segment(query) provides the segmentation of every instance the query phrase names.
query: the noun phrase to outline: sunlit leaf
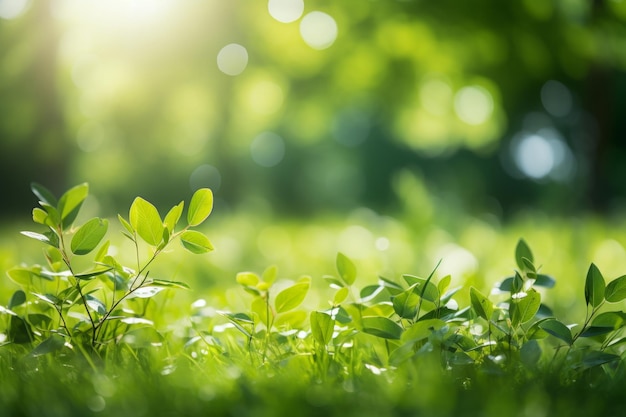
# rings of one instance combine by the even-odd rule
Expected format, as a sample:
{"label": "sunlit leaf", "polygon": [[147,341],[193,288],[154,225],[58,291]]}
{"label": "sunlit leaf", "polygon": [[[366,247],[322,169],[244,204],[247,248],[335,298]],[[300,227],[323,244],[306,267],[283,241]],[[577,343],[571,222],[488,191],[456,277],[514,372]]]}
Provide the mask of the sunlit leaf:
{"label": "sunlit leaf", "polygon": [[259,283],[260,279],[258,275],[252,272],[239,272],[236,276],[236,280],[240,285],[253,287],[257,285]]}
{"label": "sunlit leaf", "polygon": [[315,340],[320,344],[325,346],[331,341],[333,333],[334,327],[334,321],[331,316],[322,312],[312,311],[310,317],[311,332]]}
{"label": "sunlit leaf", "polygon": [[156,207],[141,197],[136,197],[131,206],[129,216],[130,224],[132,227],[147,244],[154,246],[158,246],[163,237],[163,224],[157,209]]}
{"label": "sunlit leaf", "polygon": [[83,183],[70,189],[63,194],[59,200],[58,205],[58,209],[63,225],[63,229],[69,228],[76,218],[81,207],[89,192],[89,188],[87,183]]}
{"label": "sunlit leaf", "polygon": [[541,295],[536,291],[530,288],[523,297],[511,300],[510,307],[510,315],[513,326],[525,323],[531,320],[537,313],[541,304]]}
{"label": "sunlit leaf", "polygon": [[148,298],[152,297],[160,292],[165,289],[165,287],[157,286],[145,286],[137,289],[132,292],[127,298]]}
{"label": "sunlit leaf", "polygon": [[379,337],[387,339],[400,339],[403,331],[402,327],[395,322],[385,317],[363,317],[361,323],[362,321],[363,332]]}
{"label": "sunlit leaf", "polygon": [[181,242],[185,249],[195,254],[201,254],[206,253],[214,249],[211,243],[207,237],[203,233],[193,230],[187,230],[180,235]]}
{"label": "sunlit leaf", "polygon": [[165,215],[164,222],[165,226],[171,235],[174,231],[175,227],[179,220],[182,214],[184,206],[184,201],[181,201],[179,204],[171,208],[169,212]]}
{"label": "sunlit leaf", "polygon": [[401,317],[407,319],[413,319],[417,313],[418,306],[419,302],[419,296],[414,293],[414,287],[417,285],[415,284],[405,291],[399,294],[392,298],[393,306],[395,312]]}
{"label": "sunlit leaf", "polygon": [[440,329],[445,326],[446,323],[442,320],[438,319],[432,319],[428,320],[418,321],[404,331],[401,338],[403,342],[407,343],[410,342],[417,342],[424,339],[428,338],[433,332]]}
{"label": "sunlit leaf", "polygon": [[278,316],[277,317],[273,325],[278,329],[284,330],[287,329],[301,329],[307,317],[307,313],[304,311],[297,310],[299,311],[289,311]]}
{"label": "sunlit leaf", "polygon": [[336,291],[334,296],[333,299],[333,303],[334,305],[338,305],[345,301],[349,294],[349,289],[345,287],[342,287]]}
{"label": "sunlit leaf", "polygon": [[471,286],[470,291],[470,296],[471,304],[472,308],[477,315],[488,321],[490,320],[493,313],[493,304],[488,298],[475,288]]}
{"label": "sunlit leaf", "polygon": [[339,273],[341,279],[348,285],[352,285],[356,278],[356,268],[354,264],[347,256],[342,253],[338,252],[336,258],[336,266]]}
{"label": "sunlit leaf", "polygon": [[439,298],[439,292],[436,285],[435,285],[428,279],[406,274],[401,277],[406,281],[408,285],[412,286],[415,294],[423,298],[423,299],[435,303]]}
{"label": "sunlit leaf", "polygon": [[89,253],[95,249],[107,232],[108,226],[108,220],[99,218],[93,218],[81,226],[74,235],[71,241],[71,249],[74,254],[79,255],[84,255]]}
{"label": "sunlit leaf", "polygon": [[304,280],[281,291],[275,298],[275,304],[276,312],[279,313],[285,312],[293,309],[300,305],[306,296],[310,286],[309,280]]}
{"label": "sunlit leaf", "polygon": [[174,281],[159,279],[152,279],[149,285],[158,286],[175,288],[186,289],[190,289],[189,285],[183,282],[178,281]]}
{"label": "sunlit leaf", "polygon": [[187,218],[189,226],[196,226],[205,221],[212,211],[213,205],[213,194],[211,190],[207,188],[201,188],[194,193],[190,202],[188,212]]}

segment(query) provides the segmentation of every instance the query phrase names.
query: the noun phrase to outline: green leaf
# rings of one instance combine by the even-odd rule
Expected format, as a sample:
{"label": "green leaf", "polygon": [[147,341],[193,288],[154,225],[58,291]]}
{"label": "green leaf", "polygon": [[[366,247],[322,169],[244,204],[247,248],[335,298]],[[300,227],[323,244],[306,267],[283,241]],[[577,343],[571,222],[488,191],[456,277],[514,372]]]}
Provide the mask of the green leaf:
{"label": "green leaf", "polygon": [[426,279],[412,275],[404,274],[402,276],[405,281],[414,288],[414,293],[426,300],[435,303],[439,298],[439,292],[436,285],[431,282],[430,279]]}
{"label": "green leaf", "polygon": [[606,286],[605,295],[606,300],[613,303],[622,301],[622,300],[626,299],[626,275],[619,277],[612,281]]}
{"label": "green leaf", "polygon": [[74,235],[71,241],[71,249],[74,254],[79,255],[84,255],[89,253],[95,249],[107,232],[108,226],[108,220],[99,218],[93,218],[81,226]]}
{"label": "green leaf", "polygon": [[159,286],[169,288],[191,289],[189,285],[183,282],[178,281],[174,281],[159,279],[152,279],[149,283],[154,286]]}
{"label": "green leaf", "polygon": [[410,327],[404,331],[402,335],[401,340],[406,343],[410,342],[414,343],[420,341],[429,337],[431,333],[440,329],[444,327],[447,324],[445,322],[439,319],[431,319],[427,320],[421,320],[415,323]]}
{"label": "green leaf", "polygon": [[190,252],[196,254],[201,254],[206,253],[214,249],[208,238],[200,232],[193,230],[188,230],[183,232],[180,237],[182,245]]}
{"label": "green leaf", "polygon": [[440,280],[438,284],[437,285],[437,289],[439,294],[444,294],[450,285],[451,281],[451,275],[447,275],[440,279]]}
{"label": "green leaf", "polygon": [[23,267],[15,267],[10,269],[6,272],[8,277],[17,284],[21,286],[27,286],[31,283],[31,279],[33,275],[33,270],[29,268]]}
{"label": "green leaf", "polygon": [[279,313],[285,312],[293,309],[302,303],[310,287],[310,279],[305,279],[281,291],[275,298],[275,304],[276,312]]}
{"label": "green leaf", "polygon": [[31,189],[33,193],[39,200],[39,201],[51,206],[55,206],[58,204],[56,198],[47,188],[40,184],[33,182],[31,185]]}
{"label": "green leaf", "polygon": [[396,314],[402,318],[409,319],[414,319],[417,312],[419,301],[419,296],[413,292],[416,285],[415,283],[413,286],[392,298],[393,307]]}
{"label": "green leaf", "polygon": [[528,366],[532,366],[536,365],[539,361],[542,355],[542,351],[537,340],[533,339],[524,343],[520,349],[520,359],[524,365]]}
{"label": "green leaf", "polygon": [[523,260],[525,257],[532,264],[534,261],[533,255],[531,250],[527,244],[523,239],[520,239],[516,245],[515,254],[516,262],[519,268],[523,270],[527,269],[527,264]]}
{"label": "green leaf", "polygon": [[349,294],[349,289],[345,287],[343,287],[336,291],[336,292],[333,298],[333,304],[336,306],[340,304],[344,301],[345,301]]}
{"label": "green leaf", "polygon": [[207,188],[201,188],[196,191],[192,197],[189,207],[187,218],[189,226],[196,226],[202,223],[211,213],[213,206],[213,194],[211,190]]}
{"label": "green leaf", "polygon": [[132,203],[129,214],[130,224],[133,228],[145,242],[152,246],[158,246],[163,237],[163,231],[164,227],[158,211],[156,207],[141,197],[137,197]]}
{"label": "green leaf", "polygon": [[603,352],[599,351],[591,351],[585,355],[582,360],[582,363],[585,368],[589,368],[601,365],[615,361],[620,361],[621,357],[617,355]]}
{"label": "green leaf", "polygon": [[113,267],[109,266],[99,266],[94,269],[74,275],[76,276],[74,277],[80,280],[90,280],[98,276],[103,275],[110,271],[114,269]]}
{"label": "green leaf", "polygon": [[54,241],[52,241],[49,235],[42,234],[34,232],[28,231],[21,231],[20,233],[25,236],[39,241],[45,243],[54,247],[58,247],[58,239]]}
{"label": "green leaf", "polygon": [[122,225],[128,232],[132,237],[135,233],[135,230],[131,224],[125,219],[120,215],[118,213],[118,219]]}
{"label": "green leaf", "polygon": [[72,188],[62,195],[58,203],[58,210],[63,224],[63,228],[69,228],[76,218],[81,207],[88,194],[89,189],[87,183],[83,183]]}
{"label": "green leaf", "polygon": [[[541,304],[541,295],[536,291],[530,288],[524,297],[516,298],[512,298],[510,305],[510,311],[509,311],[512,323],[515,327],[531,320],[537,313]],[[524,293],[516,293],[519,295]]]}
{"label": "green leaf", "polygon": [[40,208],[37,207],[32,210],[32,218],[35,223],[44,225],[46,224],[46,220],[48,216],[48,213],[44,210]]}
{"label": "green leaf", "polygon": [[352,285],[356,278],[356,268],[353,262],[346,256],[342,253],[338,252],[336,259],[336,266],[339,273],[341,279],[348,285]]}
{"label": "green leaf", "polygon": [[534,285],[539,286],[546,288],[552,288],[555,286],[556,282],[554,278],[548,275],[542,274],[537,274],[537,276]]}
{"label": "green leaf", "polygon": [[403,331],[402,327],[392,320],[385,317],[363,317],[361,323],[362,321],[363,332],[382,338],[400,340]]}
{"label": "green leaf", "polygon": [[585,296],[586,304],[596,308],[604,301],[605,291],[605,282],[603,277],[596,265],[592,263],[589,268],[586,279],[585,286]]}
{"label": "green leaf", "polygon": [[169,231],[171,235],[174,231],[174,229],[180,218],[182,214],[184,206],[184,201],[181,201],[178,205],[172,207],[165,217],[164,221],[165,226]]}
{"label": "green leaf", "polygon": [[13,309],[13,308],[23,304],[26,300],[26,296],[25,292],[21,290],[16,290],[13,294],[7,306],[9,309]]}
{"label": "green leaf", "polygon": [[307,312],[298,310],[296,311],[289,311],[285,313],[279,315],[274,322],[274,326],[278,329],[283,330],[297,329],[301,329],[307,317]]}
{"label": "green leaf", "polygon": [[8,337],[10,341],[16,344],[24,344],[32,342],[32,331],[31,327],[25,320],[20,317],[11,315],[9,320]]}
{"label": "green leaf", "polygon": [[566,325],[559,321],[555,319],[548,319],[539,323],[539,327],[547,332],[553,336],[563,341],[569,345],[573,344],[573,338],[570,329]]}
{"label": "green leaf", "polygon": [[85,297],[87,306],[92,310],[102,316],[102,315],[106,314],[107,309],[106,308],[105,304],[100,300],[90,294],[86,294]]}
{"label": "green leaf", "polygon": [[311,332],[315,340],[322,345],[327,345],[332,339],[334,328],[334,321],[331,316],[322,312],[312,311],[310,315]]}
{"label": "green leaf", "polygon": [[266,268],[262,274],[262,281],[263,281],[269,285],[272,285],[275,281],[277,276],[278,270],[276,265],[271,265]]}
{"label": "green leaf", "polygon": [[470,290],[470,294],[471,304],[472,308],[477,315],[488,321],[490,320],[493,313],[493,304],[488,298],[475,288],[471,286]]}
{"label": "green leaf", "polygon": [[241,272],[237,273],[236,278],[237,283],[245,287],[255,287],[260,281],[260,279],[258,275],[252,272]]}
{"label": "green leaf", "polygon": [[145,287],[140,287],[133,291],[127,298],[150,298],[154,296],[166,288],[159,286],[143,286]]}

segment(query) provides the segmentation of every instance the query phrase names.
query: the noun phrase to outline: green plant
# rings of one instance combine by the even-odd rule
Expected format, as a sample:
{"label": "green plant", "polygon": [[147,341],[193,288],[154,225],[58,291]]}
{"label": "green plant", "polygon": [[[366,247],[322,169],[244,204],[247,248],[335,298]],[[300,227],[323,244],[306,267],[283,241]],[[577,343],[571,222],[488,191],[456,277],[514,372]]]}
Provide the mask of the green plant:
{"label": "green plant", "polygon": [[[30,354],[36,356],[55,351],[65,346],[91,352],[100,352],[119,341],[135,325],[150,325],[151,321],[145,317],[149,300],[165,288],[188,288],[186,283],[151,277],[149,266],[174,240],[179,239],[185,249],[194,254],[210,252],[213,248],[206,236],[193,228],[205,221],[212,211],[213,195],[210,189],[199,189],[192,196],[187,213],[187,224],[180,230],[175,230],[184,210],[184,201],[171,208],[163,219],[153,204],[140,197],[135,198],[130,208],[128,220],[118,214],[124,235],[134,244],[135,264],[131,266],[124,265],[109,252],[111,242],[105,239],[109,223],[107,219],[95,217],[77,227],[73,225],[88,194],[88,184],[82,184],[70,189],[57,200],[50,191],[38,184],[32,184],[32,190],[38,199],[40,207],[33,209],[32,218],[35,223],[47,227],[43,233],[27,231],[21,233],[46,244],[44,251],[46,265],[17,266],[7,271],[9,278],[21,287],[12,296],[7,306],[1,310],[8,317],[7,334],[9,342],[34,347]],[[141,256],[145,245],[148,250],[148,256]]]}

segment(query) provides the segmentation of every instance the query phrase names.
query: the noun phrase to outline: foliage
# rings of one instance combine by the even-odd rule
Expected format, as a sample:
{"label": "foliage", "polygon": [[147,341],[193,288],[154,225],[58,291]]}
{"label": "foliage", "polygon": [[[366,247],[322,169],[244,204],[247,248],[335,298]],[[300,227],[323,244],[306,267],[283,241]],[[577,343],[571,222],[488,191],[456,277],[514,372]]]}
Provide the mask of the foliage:
{"label": "foliage", "polygon": [[[8,317],[7,334],[9,343],[34,346],[29,355],[38,356],[65,348],[102,352],[111,344],[128,334],[134,326],[152,322],[144,317],[151,298],[166,288],[189,288],[185,283],[149,277],[149,267],[161,252],[178,237],[186,250],[196,254],[209,252],[214,248],[204,234],[190,228],[200,225],[211,213],[213,200],[211,189],[200,189],[193,194],[187,214],[187,225],[180,231],[175,230],[183,212],[184,201],[173,207],[163,219],[152,204],[140,197],[136,198],[130,208],[128,221],[119,214],[119,220],[125,229],[124,234],[135,245],[136,263],[133,267],[122,265],[109,251],[110,241],[104,240],[108,227],[108,220],[95,217],[77,227],[73,225],[88,194],[88,184],[82,184],[70,189],[57,200],[44,186],[33,183],[32,190],[39,200],[39,206],[32,211],[33,222],[48,228],[44,233],[25,231],[21,234],[47,244],[44,253],[47,265],[18,266],[7,271],[8,277],[21,287],[12,296],[8,305],[1,312]],[[88,268],[79,273],[82,257],[95,252]],[[140,256],[141,244],[147,245],[149,253],[147,257]]]}
{"label": "foliage", "polygon": [[[545,293],[558,282],[544,273],[528,243],[519,239],[514,252],[515,270],[488,293],[474,285],[452,286],[453,276],[438,274],[441,262],[427,275],[402,274],[399,280],[380,276],[375,284],[361,285],[358,266],[342,252],[335,256],[335,274],[316,280],[306,275],[294,280],[279,279],[277,266],[269,266],[263,273],[241,272],[234,277],[238,287],[233,310],[195,301],[187,320],[175,324],[176,330],[168,331],[155,325],[159,309],[149,309],[163,288],[187,287],[186,283],[149,277],[149,268],[157,256],[176,238],[193,254],[213,249],[203,233],[189,228],[200,225],[211,213],[212,195],[209,189],[199,189],[190,200],[186,226],[176,231],[185,203],[175,204],[163,219],[153,205],[138,196],[132,204],[127,219],[119,215],[124,235],[134,244],[137,265],[123,266],[110,254],[106,219],[92,218],[77,227],[73,226],[88,191],[86,183],[70,189],[58,200],[43,187],[34,183],[33,190],[41,202],[33,211],[33,220],[48,231],[23,233],[28,237],[44,243],[47,265],[18,266],[8,271],[9,278],[21,287],[0,310],[0,376],[11,383],[0,388],[0,402],[28,414],[18,397],[36,399],[36,392],[29,389],[30,382],[44,386],[51,380],[80,381],[93,388],[69,388],[61,397],[90,395],[89,410],[129,413],[122,390],[133,385],[130,392],[138,393],[137,381],[145,381],[145,393],[132,400],[143,408],[158,412],[159,396],[171,398],[166,408],[192,415],[200,414],[206,402],[221,415],[238,406],[259,408],[269,415],[285,414],[291,406],[337,414],[345,407],[366,416],[390,413],[392,409],[428,413],[439,408],[439,415],[457,415],[468,407],[481,407],[479,396],[488,393],[493,406],[519,416],[515,403],[528,403],[545,411],[573,410],[574,415],[612,408],[572,408],[572,397],[593,389],[612,398],[626,378],[624,365],[625,313],[614,306],[626,300],[626,275],[607,282],[597,265],[590,264],[584,282],[584,319],[577,324],[556,316],[545,302]],[[273,399],[277,389],[289,394],[284,403]],[[366,399],[369,392],[384,399],[377,405]],[[80,409],[58,405],[66,413],[82,414]],[[82,272],[76,272],[81,260],[91,265]],[[454,396],[444,407],[441,392]],[[148,257],[140,257],[140,245],[148,249]]]}

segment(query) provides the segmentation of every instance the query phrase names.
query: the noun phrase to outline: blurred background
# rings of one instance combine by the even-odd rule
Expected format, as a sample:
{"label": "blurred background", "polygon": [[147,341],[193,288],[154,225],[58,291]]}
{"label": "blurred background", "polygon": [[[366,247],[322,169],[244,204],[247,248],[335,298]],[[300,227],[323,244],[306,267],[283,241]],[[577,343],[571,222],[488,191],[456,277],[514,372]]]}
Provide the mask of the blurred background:
{"label": "blurred background", "polygon": [[[470,2],[407,0],[228,0],[0,0],[0,214],[3,219],[26,218],[35,202],[28,185],[36,180],[59,194],[73,184],[89,181],[92,196],[87,207],[103,216],[126,211],[136,194],[153,202],[163,211],[201,187],[211,187],[217,199],[212,223],[223,268],[228,271],[275,262],[292,268],[308,256],[331,265],[337,248],[360,260],[367,258],[368,251],[395,253],[380,269],[412,267],[421,260],[420,273],[427,274],[439,255],[448,257],[456,268],[476,275],[480,262],[497,248],[506,255],[505,272],[511,270],[514,244],[521,235],[550,258],[563,262],[581,254],[580,263],[558,267],[583,269],[595,258],[622,265],[625,241],[621,219],[626,203],[626,0],[475,0]],[[597,235],[596,243],[580,243]]]}

